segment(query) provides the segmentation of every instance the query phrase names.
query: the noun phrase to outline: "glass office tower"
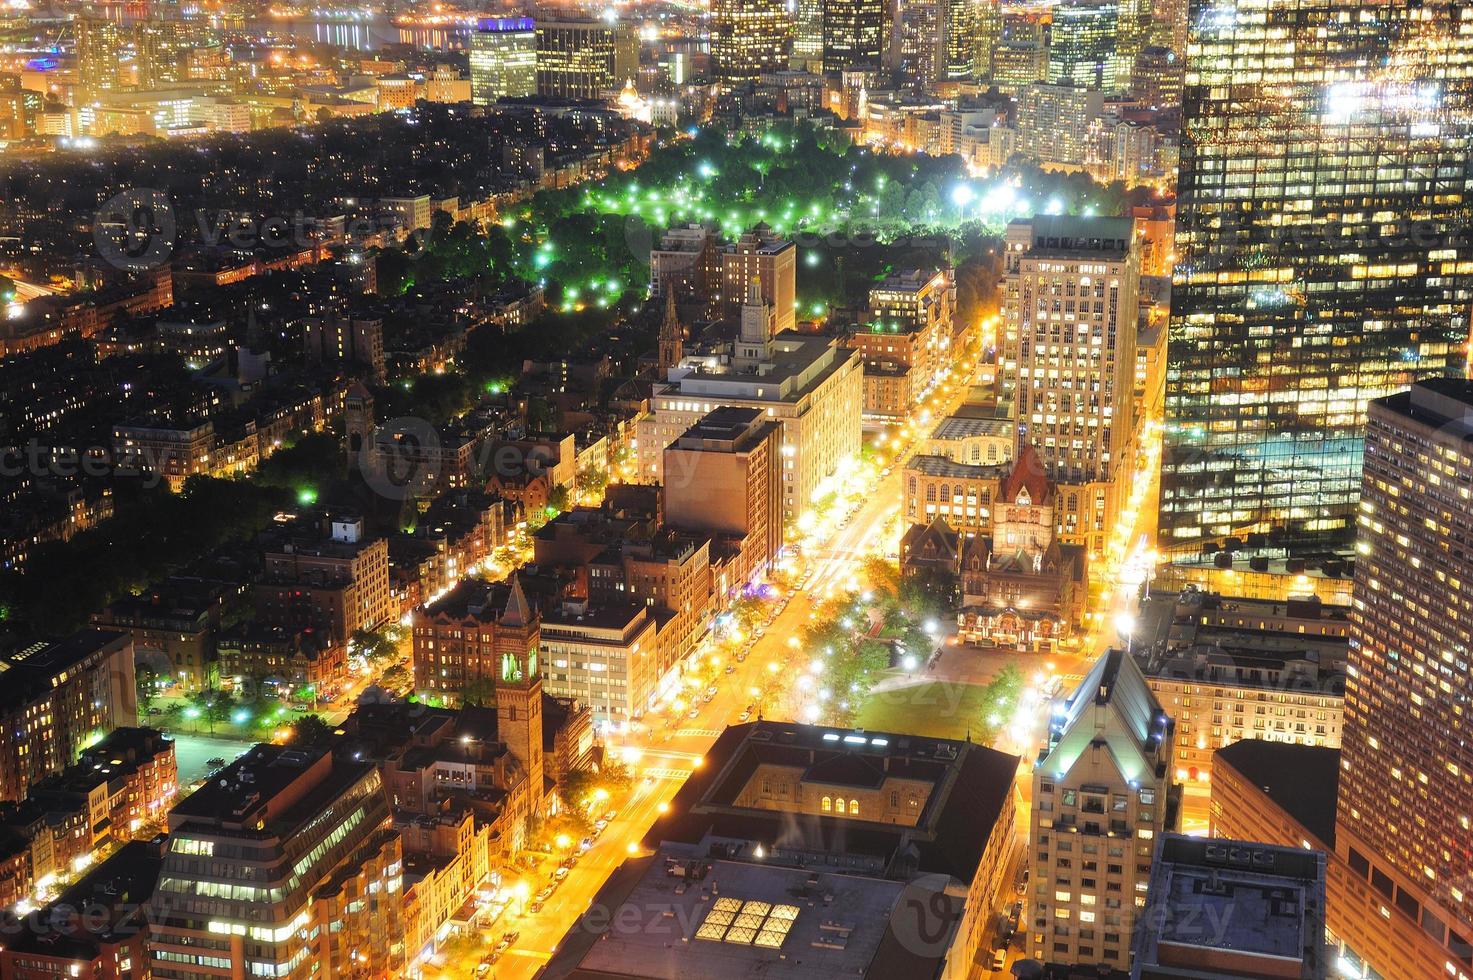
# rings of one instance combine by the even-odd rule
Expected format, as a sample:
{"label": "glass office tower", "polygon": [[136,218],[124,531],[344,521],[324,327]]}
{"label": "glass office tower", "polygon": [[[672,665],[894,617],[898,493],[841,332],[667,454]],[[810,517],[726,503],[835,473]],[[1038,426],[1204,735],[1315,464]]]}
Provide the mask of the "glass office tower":
{"label": "glass office tower", "polygon": [[1191,6],[1168,364],[1161,506],[1161,544],[1181,556],[1227,536],[1265,532],[1267,542],[1303,551],[1344,547],[1353,537],[1367,403],[1424,377],[1465,373],[1473,285],[1469,193],[1473,92],[1473,8],[1452,1],[1196,0]]}

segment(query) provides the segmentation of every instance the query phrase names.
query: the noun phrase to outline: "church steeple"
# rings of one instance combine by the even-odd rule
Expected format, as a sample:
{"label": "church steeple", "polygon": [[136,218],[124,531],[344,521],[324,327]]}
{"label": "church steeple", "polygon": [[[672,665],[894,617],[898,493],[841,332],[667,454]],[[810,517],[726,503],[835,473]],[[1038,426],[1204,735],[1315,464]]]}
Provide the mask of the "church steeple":
{"label": "church steeple", "polygon": [[772,341],[775,325],[775,309],[766,302],[761,290],[760,277],[754,275],[749,284],[746,300],[741,309],[740,329],[733,361],[740,368],[751,368],[770,361],[772,356]]}
{"label": "church steeple", "polygon": [[683,328],[678,317],[673,284],[666,284],[666,307],[660,331],[657,365],[657,371],[662,377],[669,369],[678,365],[683,356]]}

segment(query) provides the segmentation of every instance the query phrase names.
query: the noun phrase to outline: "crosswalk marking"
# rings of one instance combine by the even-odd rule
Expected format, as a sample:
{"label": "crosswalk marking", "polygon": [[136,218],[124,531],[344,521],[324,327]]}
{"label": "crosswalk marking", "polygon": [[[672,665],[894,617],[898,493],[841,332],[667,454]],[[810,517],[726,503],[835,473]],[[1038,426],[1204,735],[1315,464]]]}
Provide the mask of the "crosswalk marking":
{"label": "crosswalk marking", "polygon": [[697,728],[682,728],[677,731],[677,735],[714,738],[722,734],[721,730]]}
{"label": "crosswalk marking", "polygon": [[682,781],[689,777],[691,770],[687,769],[661,768],[649,768],[642,770],[646,775],[661,779],[665,779],[678,780]]}

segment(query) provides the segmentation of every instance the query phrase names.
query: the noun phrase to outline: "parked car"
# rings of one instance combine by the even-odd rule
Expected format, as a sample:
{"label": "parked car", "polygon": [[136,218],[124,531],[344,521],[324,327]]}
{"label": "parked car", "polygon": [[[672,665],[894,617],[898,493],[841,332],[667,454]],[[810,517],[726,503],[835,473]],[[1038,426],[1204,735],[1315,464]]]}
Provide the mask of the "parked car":
{"label": "parked car", "polygon": [[994,951],[991,968],[994,972],[1001,971],[1006,967],[1007,957],[1007,949],[999,949]]}

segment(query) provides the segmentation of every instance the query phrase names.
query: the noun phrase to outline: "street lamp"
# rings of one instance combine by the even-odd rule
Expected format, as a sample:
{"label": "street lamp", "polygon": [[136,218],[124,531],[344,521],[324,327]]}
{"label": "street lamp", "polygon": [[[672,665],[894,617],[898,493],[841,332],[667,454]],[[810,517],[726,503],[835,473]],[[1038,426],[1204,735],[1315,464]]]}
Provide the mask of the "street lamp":
{"label": "street lamp", "polygon": [[1133,633],[1136,623],[1135,617],[1127,612],[1121,612],[1115,618],[1115,625],[1118,634],[1125,636],[1127,647],[1127,654],[1132,653],[1133,639]]}

